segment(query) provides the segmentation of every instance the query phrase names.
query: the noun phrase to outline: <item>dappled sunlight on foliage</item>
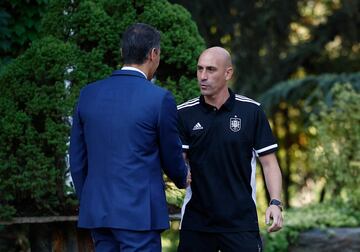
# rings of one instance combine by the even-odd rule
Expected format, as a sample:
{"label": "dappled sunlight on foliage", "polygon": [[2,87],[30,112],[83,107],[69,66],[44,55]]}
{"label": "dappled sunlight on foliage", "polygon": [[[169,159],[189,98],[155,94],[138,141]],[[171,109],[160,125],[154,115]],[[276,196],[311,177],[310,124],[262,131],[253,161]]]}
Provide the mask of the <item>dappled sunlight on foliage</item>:
{"label": "dappled sunlight on foliage", "polygon": [[341,201],[333,200],[331,203],[313,204],[306,207],[296,208],[285,211],[285,226],[281,231],[274,233],[267,233],[264,229],[262,232],[265,242],[265,252],[287,252],[289,245],[292,245],[296,243],[299,233],[314,228],[339,227],[355,227],[360,226],[360,212],[348,206]]}
{"label": "dappled sunlight on foliage", "polygon": [[359,164],[360,160],[360,92],[356,92],[349,84],[335,85],[331,91],[333,98],[332,106],[328,106],[323,103],[320,104],[321,109],[319,113],[311,116],[311,126],[316,128],[316,133],[312,135],[309,147],[309,156],[315,172],[317,176],[326,178],[326,183],[324,187],[325,198],[345,198],[346,202],[360,210],[360,168]]}
{"label": "dappled sunlight on foliage", "polygon": [[[283,174],[284,201],[286,206],[299,206],[313,202],[324,201],[323,183],[313,183],[316,182],[314,173],[316,168],[313,162],[309,160],[309,153],[318,153],[321,148],[321,143],[313,147],[309,147],[310,140],[317,134],[319,129],[315,125],[310,122],[310,115],[317,115],[320,113],[322,106],[327,106],[331,107],[334,103],[334,96],[331,91],[334,86],[338,83],[344,84],[349,83],[357,93],[360,91],[360,73],[355,73],[351,74],[328,74],[317,76],[309,76],[300,80],[291,80],[279,83],[262,95],[260,100],[271,119],[273,130],[279,142],[280,148],[278,152],[279,161]],[[337,143],[331,147],[340,145],[339,139],[331,139]],[[350,137],[345,135],[341,138],[345,141]],[[352,113],[352,117],[356,117],[358,113]],[[348,127],[344,124],[344,130]],[[323,105],[319,105],[320,100]],[[353,112],[357,111],[354,107]],[[344,106],[347,106],[345,101]],[[337,125],[333,123],[330,125]]]}

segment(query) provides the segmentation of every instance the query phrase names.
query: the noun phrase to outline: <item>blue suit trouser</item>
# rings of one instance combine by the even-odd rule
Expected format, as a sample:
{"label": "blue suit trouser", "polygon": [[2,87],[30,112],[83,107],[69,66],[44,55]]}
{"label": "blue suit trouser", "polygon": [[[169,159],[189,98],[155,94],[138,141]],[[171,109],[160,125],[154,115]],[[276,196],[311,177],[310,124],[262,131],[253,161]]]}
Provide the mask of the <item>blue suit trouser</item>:
{"label": "blue suit trouser", "polygon": [[96,252],[161,252],[161,230],[145,231],[138,231],[118,229],[108,228],[98,228],[96,229],[92,229],[91,232],[94,242]]}

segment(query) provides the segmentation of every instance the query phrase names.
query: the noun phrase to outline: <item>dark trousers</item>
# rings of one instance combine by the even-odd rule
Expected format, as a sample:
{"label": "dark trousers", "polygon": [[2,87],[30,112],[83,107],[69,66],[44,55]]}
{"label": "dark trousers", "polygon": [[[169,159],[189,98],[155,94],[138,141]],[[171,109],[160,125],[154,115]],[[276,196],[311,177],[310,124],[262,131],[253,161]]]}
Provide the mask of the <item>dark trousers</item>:
{"label": "dark trousers", "polygon": [[259,232],[226,232],[222,233],[218,232],[204,232],[188,230],[180,230],[180,240],[178,250],[178,252],[219,252],[217,251],[226,252],[262,252],[262,242],[260,237]]}
{"label": "dark trousers", "polygon": [[156,230],[154,231],[136,231],[119,229],[103,228],[99,228],[97,229],[92,229],[91,232],[94,242],[96,252],[140,252],[161,252],[161,231]]}

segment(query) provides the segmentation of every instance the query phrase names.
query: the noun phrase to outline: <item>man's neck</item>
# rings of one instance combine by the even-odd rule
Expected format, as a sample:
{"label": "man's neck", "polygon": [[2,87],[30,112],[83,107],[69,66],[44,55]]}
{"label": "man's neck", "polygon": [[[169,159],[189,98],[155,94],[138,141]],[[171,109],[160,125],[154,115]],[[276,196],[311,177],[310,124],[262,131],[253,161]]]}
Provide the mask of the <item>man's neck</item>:
{"label": "man's neck", "polygon": [[217,108],[218,109],[225,103],[230,96],[230,94],[228,88],[221,90],[221,92],[215,95],[211,96],[204,96],[205,101],[206,103],[211,105]]}

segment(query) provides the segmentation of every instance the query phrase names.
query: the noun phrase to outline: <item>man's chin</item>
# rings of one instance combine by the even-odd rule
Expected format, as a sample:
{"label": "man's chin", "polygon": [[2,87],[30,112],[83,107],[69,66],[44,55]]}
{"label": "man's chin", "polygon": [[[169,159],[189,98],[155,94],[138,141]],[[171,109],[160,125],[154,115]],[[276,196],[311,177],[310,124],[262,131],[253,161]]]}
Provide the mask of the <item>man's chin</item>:
{"label": "man's chin", "polygon": [[200,89],[200,93],[204,96],[208,96],[211,95],[211,91],[207,90]]}

